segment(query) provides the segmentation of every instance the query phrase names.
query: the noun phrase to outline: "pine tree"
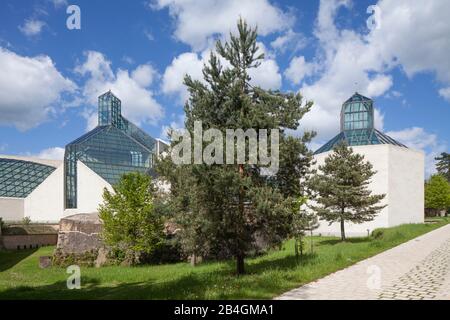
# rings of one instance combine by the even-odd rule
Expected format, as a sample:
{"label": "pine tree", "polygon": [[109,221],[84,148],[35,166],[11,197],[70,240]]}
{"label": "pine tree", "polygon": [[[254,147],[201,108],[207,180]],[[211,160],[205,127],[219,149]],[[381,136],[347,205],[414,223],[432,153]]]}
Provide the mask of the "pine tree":
{"label": "pine tree", "polygon": [[384,194],[378,195],[372,195],[368,187],[371,178],[376,172],[372,170],[372,165],[368,162],[364,161],[364,156],[358,154],[354,154],[352,148],[348,147],[345,143],[340,143],[334,148],[332,153],[325,159],[324,165],[319,166],[319,172],[312,177],[310,184],[311,189],[316,193],[315,204],[310,206],[318,215],[322,219],[327,221],[331,224],[336,222],[340,223],[341,229],[341,240],[345,241],[345,222],[361,223],[373,220],[374,218],[385,205],[377,205],[385,196]]}
{"label": "pine tree", "polygon": [[437,211],[441,211],[446,210],[450,207],[450,185],[448,181],[441,175],[437,174],[432,176],[425,184],[425,207],[428,209],[433,209]]}
{"label": "pine tree", "polygon": [[434,159],[437,161],[436,166],[436,168],[439,174],[446,178],[449,183],[450,183],[450,154],[445,152],[444,152],[439,156]]}
{"label": "pine tree", "polygon": [[[174,206],[178,213],[177,221],[183,230],[183,241],[193,254],[217,253],[234,257],[236,261],[236,273],[241,274],[245,273],[244,260],[255,243],[256,237],[263,236],[266,243],[270,245],[280,244],[290,233],[291,214],[288,199],[275,187],[279,184],[276,176],[269,177],[264,172],[264,164],[249,164],[247,160],[245,164],[188,164],[176,166],[171,164],[160,165],[158,171],[170,182]],[[250,84],[249,71],[259,66],[264,56],[258,49],[256,28],[251,30],[244,21],[238,20],[238,35],[231,34],[229,42],[223,43],[218,41],[216,45],[216,53],[212,52],[209,59],[203,70],[204,82],[193,80],[188,74],[184,81],[191,96],[185,106],[186,120],[184,125],[192,137],[195,121],[201,121],[203,130],[214,128],[220,130],[225,137],[226,129],[266,129],[280,129],[280,144],[289,143],[285,133],[286,129],[297,130],[301,117],[310,110],[312,103],[304,103],[300,94],[267,91]],[[170,158],[162,161],[170,162]]]}

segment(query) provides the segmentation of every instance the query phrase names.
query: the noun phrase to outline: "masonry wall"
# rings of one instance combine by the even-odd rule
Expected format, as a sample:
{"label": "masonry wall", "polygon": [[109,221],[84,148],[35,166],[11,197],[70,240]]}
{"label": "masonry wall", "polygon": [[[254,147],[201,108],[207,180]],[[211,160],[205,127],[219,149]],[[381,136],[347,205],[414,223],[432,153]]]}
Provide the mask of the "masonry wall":
{"label": "masonry wall", "polygon": [[39,247],[51,245],[56,245],[58,234],[37,234],[35,235],[5,235],[1,237],[3,244],[4,248],[10,250],[14,250],[33,249]]}

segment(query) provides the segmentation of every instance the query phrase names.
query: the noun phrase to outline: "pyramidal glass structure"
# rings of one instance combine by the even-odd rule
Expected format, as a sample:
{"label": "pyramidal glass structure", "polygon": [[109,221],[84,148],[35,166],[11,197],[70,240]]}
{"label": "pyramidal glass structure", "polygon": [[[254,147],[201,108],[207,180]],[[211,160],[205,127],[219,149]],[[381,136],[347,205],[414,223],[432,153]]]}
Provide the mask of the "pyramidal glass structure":
{"label": "pyramidal glass structure", "polygon": [[98,126],[91,131],[70,143],[65,147],[65,209],[77,208],[77,161],[80,161],[100,176],[110,184],[115,184],[124,173],[135,171],[152,174],[153,160],[157,141],[121,115],[121,101],[110,91],[98,97]]}
{"label": "pyramidal glass structure", "polygon": [[374,128],[374,115],[373,100],[370,99],[358,93],[356,93],[346,101],[345,101],[342,107],[340,119],[340,124],[341,132],[316,151],[315,154],[326,152],[332,150],[334,146],[343,141],[346,141],[349,146],[351,146],[385,144],[391,144],[407,148],[406,146],[397,141],[378,130]]}

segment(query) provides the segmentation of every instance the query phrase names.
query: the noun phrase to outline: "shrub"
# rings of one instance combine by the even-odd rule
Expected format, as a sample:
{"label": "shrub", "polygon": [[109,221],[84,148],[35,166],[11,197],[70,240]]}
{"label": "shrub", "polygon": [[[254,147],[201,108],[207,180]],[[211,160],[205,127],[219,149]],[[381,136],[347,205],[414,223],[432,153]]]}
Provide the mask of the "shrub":
{"label": "shrub", "polygon": [[384,234],[384,230],[380,229],[377,229],[372,232],[372,237],[375,239],[379,239],[383,238]]}
{"label": "shrub", "polygon": [[22,224],[25,225],[29,225],[31,222],[31,218],[27,216],[22,219]]}
{"label": "shrub", "polygon": [[156,249],[162,245],[164,238],[164,226],[162,218],[156,211],[154,205],[155,191],[150,176],[136,172],[124,174],[115,186],[113,186],[114,194],[106,189],[103,194],[104,202],[99,209],[99,216],[103,221],[103,226],[102,237],[106,245],[110,247],[111,255],[117,262],[128,265],[132,265],[145,262],[146,258],[152,255]]}

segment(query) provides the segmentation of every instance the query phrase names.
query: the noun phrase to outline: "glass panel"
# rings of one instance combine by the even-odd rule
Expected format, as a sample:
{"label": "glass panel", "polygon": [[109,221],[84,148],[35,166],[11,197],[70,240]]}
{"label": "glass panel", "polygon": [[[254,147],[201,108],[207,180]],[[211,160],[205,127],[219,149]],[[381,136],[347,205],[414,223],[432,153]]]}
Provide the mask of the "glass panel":
{"label": "glass panel", "polygon": [[54,167],[27,161],[0,158],[0,197],[12,197],[25,198],[56,169]]}

